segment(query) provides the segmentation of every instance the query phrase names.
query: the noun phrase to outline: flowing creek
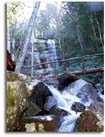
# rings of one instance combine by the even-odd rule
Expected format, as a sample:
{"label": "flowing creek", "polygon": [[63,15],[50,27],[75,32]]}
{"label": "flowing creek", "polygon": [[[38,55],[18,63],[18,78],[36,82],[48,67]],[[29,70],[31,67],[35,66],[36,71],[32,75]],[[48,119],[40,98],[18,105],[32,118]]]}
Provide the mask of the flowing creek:
{"label": "flowing creek", "polygon": [[[30,118],[41,121],[45,125],[47,129],[49,128],[55,131],[60,132],[74,132],[75,130],[75,124],[77,119],[80,115],[83,112],[77,112],[72,109],[72,106],[74,102],[80,103],[84,105],[85,106],[85,110],[87,110],[87,107],[91,105],[90,104],[95,102],[98,95],[95,88],[89,83],[84,80],[80,79],[72,83],[62,91],[60,91],[56,88],[51,85],[44,83],[49,89],[53,96],[54,97],[49,97],[49,99],[47,103],[47,107],[50,108],[55,105],[58,106],[56,107],[67,112],[67,115],[60,117],[60,121],[57,120],[54,115],[50,115],[38,116],[30,117]],[[60,122],[60,127],[59,125]],[[50,127],[49,125],[50,123]]]}
{"label": "flowing creek", "polygon": [[61,121],[61,125],[59,129],[59,132],[72,132],[74,131],[75,123],[78,117],[80,116],[81,112],[76,113],[76,112],[71,109],[71,107],[74,102],[78,102],[84,104],[86,107],[90,105],[92,101],[90,95],[88,100],[85,100],[85,96],[81,94],[80,96],[77,96],[79,92],[83,86],[88,85],[88,82],[85,81],[81,79],[80,79],[76,81],[70,86],[71,87],[65,88],[62,92],[62,93],[58,90],[52,86],[47,85],[47,86],[57,101],[57,107],[64,110],[68,112],[68,115],[67,115],[63,117],[62,117]]}

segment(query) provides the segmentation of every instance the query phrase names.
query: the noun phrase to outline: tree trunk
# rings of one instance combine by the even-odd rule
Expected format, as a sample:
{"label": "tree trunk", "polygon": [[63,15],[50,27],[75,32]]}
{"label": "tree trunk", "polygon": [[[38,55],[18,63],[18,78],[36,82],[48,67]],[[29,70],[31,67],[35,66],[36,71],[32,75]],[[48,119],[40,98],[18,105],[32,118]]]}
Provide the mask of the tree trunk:
{"label": "tree trunk", "polygon": [[104,44],[103,43],[101,31],[98,20],[95,14],[95,19],[96,21],[99,34],[101,45],[102,43],[102,47],[104,47]]}
{"label": "tree trunk", "polygon": [[10,29],[8,25],[7,28],[7,49],[10,53]]}
{"label": "tree trunk", "polygon": [[83,41],[80,30],[79,25],[80,24],[75,23],[75,17],[78,21],[78,17],[77,16],[73,17],[69,11],[64,7],[63,8],[72,20],[74,22],[75,28],[77,35],[78,40],[80,45],[81,50],[83,51]]}
{"label": "tree trunk", "polygon": [[15,44],[15,38],[13,38],[12,41],[12,54],[11,52],[13,61],[15,61],[15,50],[14,52]]}
{"label": "tree trunk", "polygon": [[[33,65],[34,56],[33,53],[33,44],[32,42],[32,47],[31,60],[31,66],[34,66]],[[31,67],[31,76],[33,79],[33,74],[34,70],[33,67]]]}
{"label": "tree trunk", "polygon": [[15,71],[18,72],[20,72],[20,70],[23,64],[25,57],[26,52],[28,48],[32,33],[32,31],[35,19],[36,19],[37,14],[40,4],[40,2],[36,2],[31,16],[28,26],[28,30],[25,43],[23,47],[22,53],[19,57],[19,59],[17,63]]}
{"label": "tree trunk", "polygon": [[[93,47],[96,49],[98,48],[97,41],[98,38],[97,37],[95,29],[93,22],[93,17],[92,16],[93,15],[89,16],[89,20],[90,20],[93,33],[93,34],[95,38],[96,44],[97,45]],[[97,46],[97,47],[96,48],[96,46]]]}
{"label": "tree trunk", "polygon": [[70,72],[71,73],[76,75],[89,74],[100,72],[104,72],[104,68],[92,68],[94,69],[82,70]]}

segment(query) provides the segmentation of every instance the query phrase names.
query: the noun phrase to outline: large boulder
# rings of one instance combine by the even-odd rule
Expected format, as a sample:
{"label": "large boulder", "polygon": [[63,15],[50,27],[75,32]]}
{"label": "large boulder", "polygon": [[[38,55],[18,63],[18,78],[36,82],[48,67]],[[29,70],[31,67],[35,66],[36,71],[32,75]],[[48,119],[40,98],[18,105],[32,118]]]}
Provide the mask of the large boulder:
{"label": "large boulder", "polygon": [[60,119],[64,116],[68,115],[68,112],[55,106],[53,106],[50,110],[50,114],[53,114]]}
{"label": "large boulder", "polygon": [[45,102],[46,104],[46,100],[48,96],[52,96],[52,94],[49,89],[43,82],[39,82],[38,84],[34,86],[32,93],[32,95],[30,97],[30,101],[35,104],[38,105],[42,110],[44,107]]}
{"label": "large boulder", "polygon": [[63,94],[68,94],[69,96],[69,94],[78,98],[79,99],[79,103],[80,102],[86,106],[91,104],[92,103],[99,102],[97,101],[102,102],[104,101],[98,96],[100,95],[98,95],[96,90],[91,83],[89,83],[86,81],[82,79],[79,79],[77,80],[72,83],[67,87],[64,89]]}
{"label": "large boulder", "polygon": [[97,117],[93,112],[89,111],[84,111],[77,120],[76,123],[75,131],[76,130],[78,132],[103,132],[104,128],[103,130],[103,125],[102,125]]}
{"label": "large boulder", "polygon": [[22,131],[21,126],[20,128],[20,123],[21,119],[25,114],[30,115],[36,114],[41,110],[34,105],[33,107],[29,101],[28,103],[28,98],[29,98],[32,92],[27,88],[27,84],[31,79],[25,75],[12,72],[7,72],[7,83],[6,100],[6,110],[7,108],[6,113],[7,113],[6,118],[7,126],[6,130],[9,132],[16,131]]}
{"label": "large boulder", "polygon": [[[16,82],[14,87],[14,83],[9,83],[11,82],[7,83],[7,99],[6,97],[7,103],[6,101],[7,105],[7,131],[15,131],[19,126],[19,120],[22,115],[22,112],[24,112],[28,105],[25,98],[24,97],[26,93],[24,94],[23,95],[23,91],[26,92],[26,89],[24,89],[24,85],[22,89],[22,85],[19,83],[17,84]],[[20,84],[20,86],[18,85]]]}
{"label": "large boulder", "polygon": [[60,75],[58,79],[59,83],[58,86],[59,90],[62,90],[70,84],[78,79],[79,78],[75,75],[69,73],[65,73],[61,75]]}

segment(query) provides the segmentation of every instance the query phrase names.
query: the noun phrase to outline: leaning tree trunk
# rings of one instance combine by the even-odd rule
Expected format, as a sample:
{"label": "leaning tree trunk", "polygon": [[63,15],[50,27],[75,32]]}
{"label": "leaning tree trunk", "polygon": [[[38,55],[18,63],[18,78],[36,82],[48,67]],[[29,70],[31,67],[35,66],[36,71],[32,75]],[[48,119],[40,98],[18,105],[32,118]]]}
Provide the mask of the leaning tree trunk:
{"label": "leaning tree trunk", "polygon": [[15,71],[18,72],[20,72],[22,65],[24,61],[26,52],[28,48],[32,33],[32,31],[35,19],[36,19],[37,14],[40,4],[40,2],[36,2],[31,16],[28,26],[28,30],[26,38],[25,43],[23,47],[23,49],[21,55],[20,54],[19,59],[17,63]]}

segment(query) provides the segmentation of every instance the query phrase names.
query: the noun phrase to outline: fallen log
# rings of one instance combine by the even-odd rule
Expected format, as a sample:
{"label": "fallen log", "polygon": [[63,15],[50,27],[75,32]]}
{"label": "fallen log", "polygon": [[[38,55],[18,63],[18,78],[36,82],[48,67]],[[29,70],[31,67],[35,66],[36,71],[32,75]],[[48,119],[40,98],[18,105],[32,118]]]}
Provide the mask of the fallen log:
{"label": "fallen log", "polygon": [[77,75],[88,74],[100,72],[104,72],[104,68],[92,68],[94,69],[82,70],[80,70],[71,72],[69,73]]}
{"label": "fallen log", "polygon": [[[90,69],[84,70],[79,70],[70,72],[70,70],[68,73],[77,75],[88,74],[96,73],[100,72],[104,72],[104,68],[94,68]],[[47,76],[47,78],[55,78],[56,77],[57,78],[61,75],[63,74],[56,74],[56,76],[54,75]]]}
{"label": "fallen log", "polygon": [[36,65],[30,66],[22,66],[25,68],[29,68],[36,67],[42,65],[54,63],[62,63],[74,60],[84,59],[85,58],[95,56],[103,56],[105,54],[101,53],[99,54],[95,54],[87,55],[79,57],[70,58],[61,60],[48,62],[38,63]]}

